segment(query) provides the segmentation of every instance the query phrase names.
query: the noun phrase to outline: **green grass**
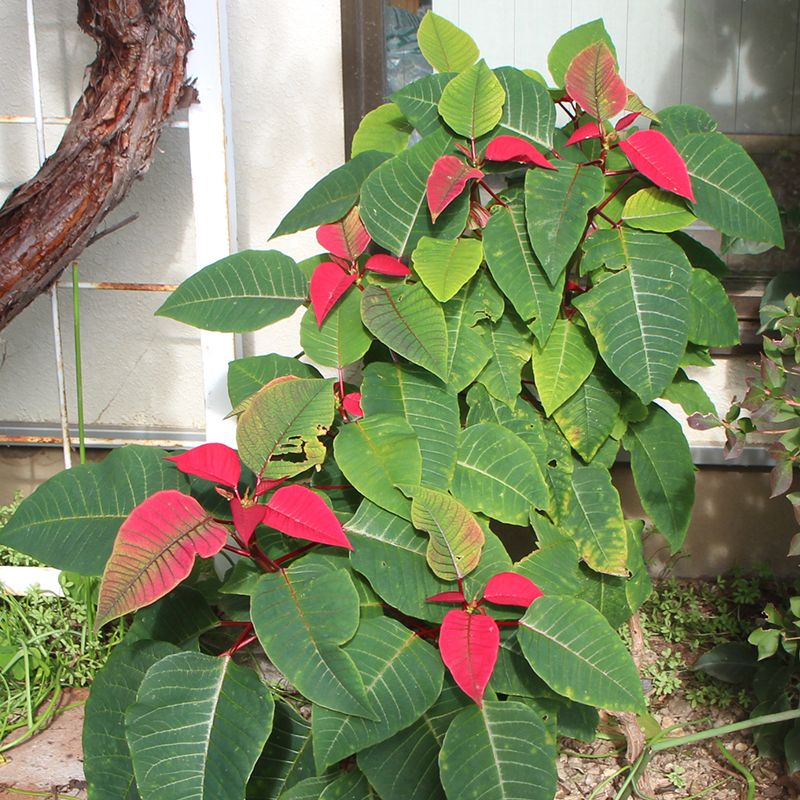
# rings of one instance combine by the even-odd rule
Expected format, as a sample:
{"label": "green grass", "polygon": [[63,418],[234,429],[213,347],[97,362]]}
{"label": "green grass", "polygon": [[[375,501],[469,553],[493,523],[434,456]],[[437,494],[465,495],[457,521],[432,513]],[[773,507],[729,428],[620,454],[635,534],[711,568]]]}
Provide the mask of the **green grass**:
{"label": "green grass", "polygon": [[[61,580],[64,598],[34,590],[19,598],[0,590],[0,743],[0,753],[24,741],[49,723],[58,710],[63,687],[86,687],[104,663],[113,647],[121,640],[125,630],[121,624],[95,635],[92,629],[98,583],[97,579],[62,573]],[[37,566],[39,562],[5,547],[0,547],[0,565]],[[0,506],[0,528],[6,523],[20,500],[19,496],[10,506]]]}

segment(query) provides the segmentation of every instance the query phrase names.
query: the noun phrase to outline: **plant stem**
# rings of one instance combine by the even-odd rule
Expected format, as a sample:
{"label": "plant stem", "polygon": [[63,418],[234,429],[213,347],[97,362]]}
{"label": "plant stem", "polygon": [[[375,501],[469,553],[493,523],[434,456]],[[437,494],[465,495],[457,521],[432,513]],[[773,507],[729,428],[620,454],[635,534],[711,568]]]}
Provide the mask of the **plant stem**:
{"label": "plant stem", "polygon": [[747,786],[747,791],[746,796],[747,800],[753,800],[755,796],[755,788],[756,790],[755,780],[752,772],[733,756],[731,752],[718,740],[716,743],[721,753],[732,766],[742,775],[746,782]]}
{"label": "plant stem", "polygon": [[503,207],[508,208],[508,204],[503,201],[482,179],[478,183],[492,198],[496,202]]}
{"label": "plant stem", "polygon": [[679,737],[672,737],[654,742],[651,746],[652,752],[658,752],[668,749],[698,742],[735,732],[774,723],[782,722],[800,718],[800,709],[793,710],[766,715]]}
{"label": "plant stem", "polygon": [[313,542],[288,553],[274,560],[274,563],[279,567],[286,561],[299,556],[310,550],[318,544]]}
{"label": "plant stem", "polygon": [[631,182],[635,177],[635,175],[631,174],[598,205],[595,210],[599,215],[603,208],[607,206],[609,202],[617,196],[627,184]]}
{"label": "plant stem", "polygon": [[78,265],[75,261],[72,266],[72,284],[74,331],[74,341],[76,384],[76,393],[79,441],[79,456],[80,464],[85,464],[86,460],[85,445],[85,433],[81,348],[80,321],[80,308],[78,278]]}

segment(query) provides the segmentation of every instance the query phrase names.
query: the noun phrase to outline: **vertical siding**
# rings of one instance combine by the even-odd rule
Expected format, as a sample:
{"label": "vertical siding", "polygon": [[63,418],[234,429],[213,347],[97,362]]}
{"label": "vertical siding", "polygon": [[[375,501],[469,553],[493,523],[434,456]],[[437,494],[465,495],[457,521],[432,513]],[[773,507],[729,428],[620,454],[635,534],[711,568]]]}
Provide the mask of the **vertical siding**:
{"label": "vertical siding", "polygon": [[519,67],[531,67],[547,75],[546,54],[557,37],[573,27],[601,16],[617,48],[621,72],[628,85],[655,109],[681,102],[702,106],[715,116],[723,130],[744,133],[800,134],[800,0],[559,0],[494,0],[490,3],[473,0],[434,0],[434,9],[460,25],[475,38],[490,66],[512,63]]}

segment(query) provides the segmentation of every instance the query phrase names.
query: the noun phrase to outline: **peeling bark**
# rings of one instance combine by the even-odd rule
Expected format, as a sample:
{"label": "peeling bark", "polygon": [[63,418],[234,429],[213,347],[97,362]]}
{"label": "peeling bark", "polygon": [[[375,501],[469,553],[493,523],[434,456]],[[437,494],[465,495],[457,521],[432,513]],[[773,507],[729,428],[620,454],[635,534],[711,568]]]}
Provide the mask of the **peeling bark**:
{"label": "peeling bark", "polygon": [[184,0],[78,0],[78,25],[97,42],[97,58],[87,69],[86,87],[75,108],[58,149],[31,180],[14,190],[0,210],[0,330],[58,278],[64,268],[79,256],[106,215],[123,200],[133,181],[149,169],[161,128],[178,105],[187,103],[195,92],[184,84],[186,57],[192,45],[192,35],[185,17]]}

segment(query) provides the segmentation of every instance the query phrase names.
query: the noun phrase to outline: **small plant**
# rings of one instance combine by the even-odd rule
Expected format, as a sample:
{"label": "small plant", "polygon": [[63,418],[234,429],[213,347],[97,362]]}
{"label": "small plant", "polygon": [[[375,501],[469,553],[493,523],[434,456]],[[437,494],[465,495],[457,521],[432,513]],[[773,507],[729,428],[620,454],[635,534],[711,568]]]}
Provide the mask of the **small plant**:
{"label": "small plant", "polygon": [[[643,507],[674,551],[683,543],[694,497],[694,466],[680,426],[655,400],[678,400],[687,411],[707,410],[708,398],[682,367],[710,363],[708,348],[737,342],[736,316],[719,280],[725,265],[681,228],[698,218],[731,236],[782,244],[778,212],[759,170],[702,109],[680,105],[655,114],[621,81],[613,44],[599,19],[562,36],[548,56],[553,88],[537,73],[486,65],[470,37],[442,18],[429,13],[418,28],[421,51],[438,72],[411,83],[361,122],[349,162],[318,182],[283,219],[275,236],[315,227],[323,253],[299,264],[277,251],[239,253],[210,265],[183,283],[157,313],[208,330],[249,332],[305,308],[300,337],[307,360],[338,375],[325,380],[313,365],[271,354],[232,361],[227,378],[238,449],[210,443],[173,457],[139,446],[116,451],[101,464],[74,468],[51,480],[21,505],[3,539],[47,561],[88,575],[103,574],[97,613],[98,625],[135,613],[131,629],[93,685],[84,730],[85,769],[92,799],[126,797],[135,783],[142,800],[333,797],[550,799],[556,791],[556,734],[592,738],[600,708],[629,713],[645,711],[639,674],[616,629],[637,610],[651,589],[642,554],[641,520],[625,520],[609,470],[621,446],[627,449]],[[236,662],[243,649],[258,645],[279,673],[262,676]],[[513,562],[501,536],[511,525],[532,553]],[[198,566],[221,552],[240,559],[222,578]],[[346,383],[345,367],[363,362],[361,386]]]}
{"label": "small plant", "polygon": [[[58,711],[62,687],[87,687],[105,663],[111,650],[122,640],[124,629],[121,625],[112,626],[98,635],[92,629],[98,582],[96,578],[62,574],[63,598],[33,588],[22,597],[16,597],[0,589],[0,681],[2,704],[0,715],[0,753],[20,744],[48,724]],[[0,565],[23,566],[39,566],[39,561],[2,546],[0,550]],[[0,529],[7,523],[22,498],[19,494],[12,505],[0,508]]]}
{"label": "small plant", "polygon": [[679,789],[683,789],[688,785],[685,776],[685,768],[676,764],[672,764],[667,766],[667,770],[665,773],[665,777],[674,788]]}

